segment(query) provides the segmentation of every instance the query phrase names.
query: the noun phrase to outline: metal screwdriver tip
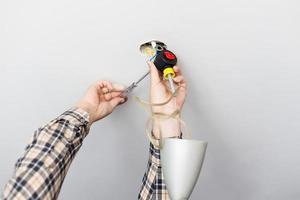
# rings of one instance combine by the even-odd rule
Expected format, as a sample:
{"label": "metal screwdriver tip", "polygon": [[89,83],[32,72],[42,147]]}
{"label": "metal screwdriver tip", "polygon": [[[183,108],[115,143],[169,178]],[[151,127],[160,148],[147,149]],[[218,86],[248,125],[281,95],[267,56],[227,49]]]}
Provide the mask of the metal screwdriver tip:
{"label": "metal screwdriver tip", "polygon": [[175,94],[175,88],[173,80],[171,74],[168,74],[168,78],[169,84],[172,94]]}

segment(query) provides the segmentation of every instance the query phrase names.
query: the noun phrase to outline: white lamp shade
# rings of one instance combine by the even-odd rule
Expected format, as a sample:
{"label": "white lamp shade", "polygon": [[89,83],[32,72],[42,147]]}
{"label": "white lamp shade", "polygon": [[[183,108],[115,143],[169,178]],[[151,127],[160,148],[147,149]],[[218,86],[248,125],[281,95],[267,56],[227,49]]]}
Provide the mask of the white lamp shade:
{"label": "white lamp shade", "polygon": [[168,138],[163,138],[161,142],[161,162],[163,173],[165,180],[168,192],[171,200],[188,200],[197,182],[202,166],[204,159],[207,146],[207,142],[202,141],[198,140],[180,139]]}

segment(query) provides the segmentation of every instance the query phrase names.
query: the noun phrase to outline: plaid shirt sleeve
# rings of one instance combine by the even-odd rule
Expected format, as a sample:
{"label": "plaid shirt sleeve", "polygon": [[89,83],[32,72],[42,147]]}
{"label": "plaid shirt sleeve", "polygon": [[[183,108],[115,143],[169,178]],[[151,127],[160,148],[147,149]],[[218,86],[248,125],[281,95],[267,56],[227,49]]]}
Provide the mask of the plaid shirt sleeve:
{"label": "plaid shirt sleeve", "polygon": [[38,129],[33,136],[30,143],[26,147],[24,155],[20,158],[18,160],[15,166],[15,171],[12,177],[5,186],[1,199],[6,200],[16,199],[18,200],[53,199],[57,199],[61,187],[69,167],[76,154],[80,148],[84,139],[89,131],[88,122],[89,124],[89,116],[87,112],[77,108],[74,108],[67,111],[57,118],[53,120],[48,124]]}
{"label": "plaid shirt sleeve", "polygon": [[148,164],[147,169],[142,181],[142,186],[140,191],[138,197],[139,200],[170,200],[162,172],[160,160],[160,151],[159,149],[155,147],[150,143],[150,152]]}

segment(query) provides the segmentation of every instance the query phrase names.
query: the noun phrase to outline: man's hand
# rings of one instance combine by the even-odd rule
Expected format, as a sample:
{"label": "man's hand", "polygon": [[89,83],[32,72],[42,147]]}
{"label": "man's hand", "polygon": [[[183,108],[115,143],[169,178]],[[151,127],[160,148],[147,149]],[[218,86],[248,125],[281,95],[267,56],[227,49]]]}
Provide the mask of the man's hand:
{"label": "man's hand", "polygon": [[[173,69],[174,69],[176,76],[173,80],[176,85],[180,87],[175,97],[172,98],[171,101],[164,105],[160,106],[152,106],[152,110],[154,113],[157,112],[168,114],[172,114],[174,111],[182,109],[186,96],[187,92],[187,85],[185,80],[180,70],[176,65]],[[151,80],[150,97],[151,103],[161,103],[165,101],[169,98],[171,94],[168,88],[168,80],[162,80],[162,77],[159,72],[155,66],[152,62],[148,62],[151,74]],[[180,122],[175,119],[171,118],[166,120],[153,120],[153,133],[155,138],[159,139],[160,136],[159,131],[160,129],[163,137],[176,137],[180,135]]]}
{"label": "man's hand", "polygon": [[127,98],[124,96],[122,96],[122,93],[125,89],[125,87],[121,85],[115,84],[110,83],[112,82],[106,81],[99,81],[88,88],[85,94],[79,101],[75,106],[84,110],[88,112],[89,114],[90,125],[94,122],[99,120],[105,117],[111,113],[114,109],[117,106],[126,102]]}

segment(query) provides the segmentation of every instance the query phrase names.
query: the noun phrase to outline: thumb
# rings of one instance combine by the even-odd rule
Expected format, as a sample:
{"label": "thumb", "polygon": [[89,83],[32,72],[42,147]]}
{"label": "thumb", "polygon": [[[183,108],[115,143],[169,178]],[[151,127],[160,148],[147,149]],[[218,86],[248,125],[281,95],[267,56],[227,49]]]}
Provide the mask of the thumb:
{"label": "thumb", "polygon": [[113,91],[117,91],[121,92],[125,90],[125,86],[117,83],[113,83],[112,85],[113,87]]}
{"label": "thumb", "polygon": [[151,61],[147,62],[148,65],[150,70],[151,80],[151,84],[155,83],[153,84],[155,84],[161,81],[160,78],[159,73],[156,67],[153,62],[149,62]]}
{"label": "thumb", "polygon": [[116,106],[125,102],[125,99],[121,97],[117,97],[113,98],[110,102],[110,103],[113,108],[113,110]]}

